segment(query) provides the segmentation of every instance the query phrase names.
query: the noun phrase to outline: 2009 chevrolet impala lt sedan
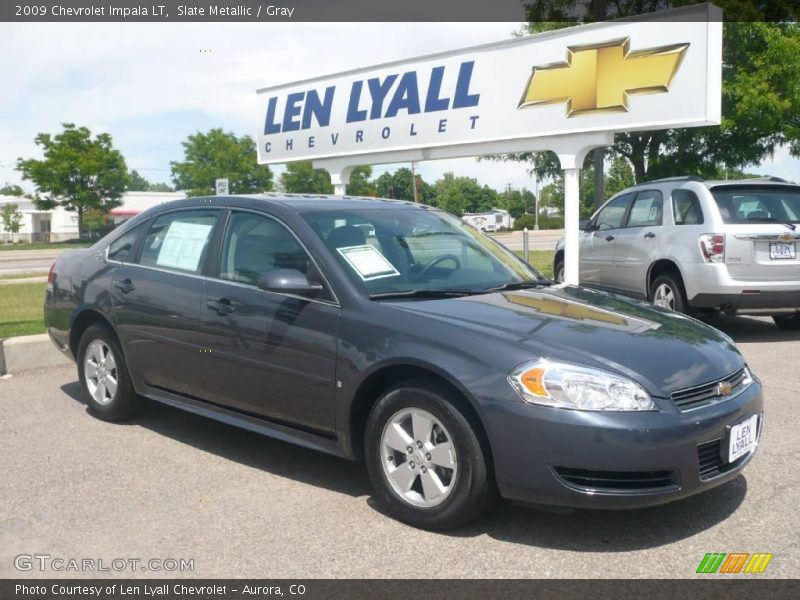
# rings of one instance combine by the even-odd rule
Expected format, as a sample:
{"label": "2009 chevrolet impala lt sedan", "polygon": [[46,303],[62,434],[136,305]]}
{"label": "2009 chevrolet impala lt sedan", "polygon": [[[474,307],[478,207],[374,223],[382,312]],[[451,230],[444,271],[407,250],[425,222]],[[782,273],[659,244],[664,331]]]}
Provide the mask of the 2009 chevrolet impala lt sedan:
{"label": "2009 chevrolet impala lt sedan", "polygon": [[652,305],[573,286],[557,285],[486,236],[436,208],[391,200],[277,195],[195,198],[164,204],[136,216],[90,248],[65,252],[51,270],[45,304],[46,327],[56,345],[77,361],[79,377],[89,409],[97,417],[111,421],[132,417],[148,398],[284,440],[351,459],[363,459],[379,500],[400,520],[429,529],[453,528],[480,514],[496,496],[529,503],[594,508],[642,507],[676,500],[734,479],[754,454],[762,426],[762,388],[729,337],[693,319]]}

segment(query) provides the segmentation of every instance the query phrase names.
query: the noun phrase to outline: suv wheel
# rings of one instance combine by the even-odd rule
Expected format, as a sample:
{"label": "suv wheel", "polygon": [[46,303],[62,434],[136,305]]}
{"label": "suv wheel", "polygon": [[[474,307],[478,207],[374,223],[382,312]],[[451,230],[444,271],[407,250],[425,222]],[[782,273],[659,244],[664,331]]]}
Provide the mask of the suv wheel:
{"label": "suv wheel", "polygon": [[135,394],[124,362],[124,358],[114,335],[107,327],[100,325],[92,325],[83,333],[78,348],[77,359],[80,383],[90,411],[93,415],[103,420],[114,421],[122,420],[133,416],[141,409],[142,399]]}
{"label": "suv wheel", "polygon": [[554,264],[554,280],[559,283],[564,283],[564,263],[563,258],[557,258]]}
{"label": "suv wheel", "polygon": [[783,330],[800,331],[800,313],[796,313],[789,315],[775,315],[772,317],[776,325]]}
{"label": "suv wheel", "polygon": [[485,455],[475,431],[463,414],[447,399],[448,392],[434,383],[420,380],[405,382],[387,391],[374,406],[368,418],[365,435],[365,459],[369,475],[378,499],[393,517],[417,527],[433,530],[445,530],[457,527],[477,517],[491,502],[494,492]]}
{"label": "suv wheel", "polygon": [[679,277],[672,273],[664,273],[656,278],[651,285],[649,301],[654,304],[678,312],[684,313],[688,310],[682,283]]}

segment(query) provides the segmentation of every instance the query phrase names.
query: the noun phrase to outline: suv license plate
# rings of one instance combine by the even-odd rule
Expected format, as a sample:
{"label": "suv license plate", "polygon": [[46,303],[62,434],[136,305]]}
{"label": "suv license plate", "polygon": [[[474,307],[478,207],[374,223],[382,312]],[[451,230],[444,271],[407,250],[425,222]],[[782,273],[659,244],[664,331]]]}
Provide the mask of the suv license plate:
{"label": "suv license plate", "polygon": [[796,259],[796,253],[795,244],[791,243],[770,243],[770,259]]}
{"label": "suv license plate", "polygon": [[729,451],[728,462],[732,463],[741,457],[749,453],[755,449],[757,432],[758,415],[754,415],[745,421],[732,426],[730,430],[729,441]]}

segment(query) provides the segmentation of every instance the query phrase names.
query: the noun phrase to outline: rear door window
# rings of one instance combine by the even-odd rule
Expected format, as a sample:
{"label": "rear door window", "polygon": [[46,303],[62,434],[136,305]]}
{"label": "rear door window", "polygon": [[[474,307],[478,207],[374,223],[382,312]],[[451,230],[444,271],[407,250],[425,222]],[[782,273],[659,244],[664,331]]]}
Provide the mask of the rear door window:
{"label": "rear door window", "polygon": [[657,190],[645,190],[647,191],[638,192],[630,210],[627,227],[638,227],[657,226],[662,224],[663,200],[661,192]]}
{"label": "rear door window", "polygon": [[218,210],[190,210],[164,214],[154,221],[145,238],[139,263],[143,265],[191,273],[200,273],[211,234],[219,215]]}
{"label": "rear door window", "polygon": [[109,260],[119,262],[131,262],[134,260],[137,247],[140,239],[146,229],[146,222],[132,228],[123,234],[110,244],[107,255]]}

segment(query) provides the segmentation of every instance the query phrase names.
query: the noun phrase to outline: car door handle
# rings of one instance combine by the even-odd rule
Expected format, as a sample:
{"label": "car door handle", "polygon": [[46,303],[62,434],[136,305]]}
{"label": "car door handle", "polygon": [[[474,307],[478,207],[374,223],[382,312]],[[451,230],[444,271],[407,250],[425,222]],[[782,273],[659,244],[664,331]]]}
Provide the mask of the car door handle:
{"label": "car door handle", "polygon": [[235,309],[227,298],[223,298],[216,300],[207,300],[207,306],[216,312],[220,315],[226,315],[231,313],[235,311]]}
{"label": "car door handle", "polygon": [[644,237],[648,239],[651,239],[656,237],[656,234],[652,232],[646,232],[648,233],[644,234]]}
{"label": "car door handle", "polygon": [[616,238],[612,235],[608,235],[605,237],[605,241],[610,242],[614,240]]}
{"label": "car door handle", "polygon": [[114,287],[127,294],[135,289],[134,285],[130,279],[127,278],[123,280],[117,280],[113,282]]}

